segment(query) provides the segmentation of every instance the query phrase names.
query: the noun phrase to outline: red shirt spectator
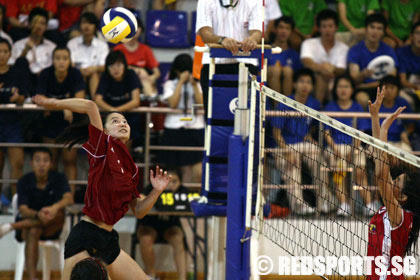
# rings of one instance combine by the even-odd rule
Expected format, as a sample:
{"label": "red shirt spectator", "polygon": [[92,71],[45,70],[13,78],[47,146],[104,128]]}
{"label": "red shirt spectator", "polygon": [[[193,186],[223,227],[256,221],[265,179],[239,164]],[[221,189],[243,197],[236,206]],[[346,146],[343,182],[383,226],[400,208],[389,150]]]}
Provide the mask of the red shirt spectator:
{"label": "red shirt spectator", "polygon": [[71,27],[78,22],[84,6],[82,5],[77,6],[65,4],[65,0],[58,0],[59,5],[58,10],[58,18],[60,23],[59,30],[61,31],[69,29]]}
{"label": "red shirt spectator", "polygon": [[123,52],[126,58],[128,66],[129,65],[131,65],[143,68],[146,68],[150,70],[159,66],[159,64],[154,55],[150,47],[144,44],[140,43],[137,49],[133,52],[131,52],[127,49],[125,45],[121,44],[117,45],[114,49],[114,50],[118,50]]}
{"label": "red shirt spectator", "polygon": [[53,14],[57,14],[57,1],[55,0],[15,0],[11,1],[4,1],[7,2],[6,7],[6,15],[8,18],[11,17],[17,18],[21,14],[29,15],[30,11],[34,8],[36,7],[40,7],[45,9]]}

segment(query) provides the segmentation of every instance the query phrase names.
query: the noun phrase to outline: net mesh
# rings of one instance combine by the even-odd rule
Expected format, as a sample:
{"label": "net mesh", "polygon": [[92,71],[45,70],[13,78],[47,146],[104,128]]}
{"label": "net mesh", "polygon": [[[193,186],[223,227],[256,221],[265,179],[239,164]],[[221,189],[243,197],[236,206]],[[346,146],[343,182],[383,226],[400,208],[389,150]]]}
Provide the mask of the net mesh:
{"label": "net mesh", "polygon": [[[280,247],[284,253],[293,256],[362,256],[387,254],[387,250],[376,236],[385,235],[384,240],[388,238],[392,245],[392,254],[397,250],[404,254],[418,228],[420,202],[419,197],[420,189],[415,179],[418,175],[419,158],[397,147],[401,143],[385,143],[362,132],[371,130],[371,121],[369,115],[357,118],[351,113],[344,117],[332,113],[332,118],[320,112],[316,101],[310,98],[304,101],[291,99],[264,86],[260,90],[260,112],[256,117],[261,126],[260,137],[260,155],[259,178],[256,214],[252,224],[254,230]],[[271,203],[271,212],[268,218],[262,215],[263,206]],[[419,248],[406,253],[419,261]],[[335,269],[329,279],[344,279]],[[408,199],[401,210],[402,203],[392,197],[403,198],[403,193]],[[379,186],[392,186],[383,192],[379,192]],[[391,208],[384,217],[384,204]],[[386,230],[390,226],[392,230],[389,239]],[[391,197],[388,190],[398,190]],[[401,226],[392,223],[401,220]],[[386,221],[392,221],[389,226]]]}

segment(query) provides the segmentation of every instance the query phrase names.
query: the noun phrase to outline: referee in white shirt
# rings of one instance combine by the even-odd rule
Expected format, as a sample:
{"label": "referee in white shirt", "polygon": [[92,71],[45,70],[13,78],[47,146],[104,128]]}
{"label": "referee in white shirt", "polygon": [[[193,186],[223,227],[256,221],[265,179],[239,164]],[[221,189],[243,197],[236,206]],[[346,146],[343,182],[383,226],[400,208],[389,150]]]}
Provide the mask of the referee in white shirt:
{"label": "referee in white shirt", "polygon": [[[197,15],[196,30],[199,34],[205,43],[216,43],[220,44],[226,49],[235,54],[241,50],[247,52],[256,49],[261,40],[262,32],[262,19],[260,2],[253,0],[199,0],[197,6]],[[252,74],[257,74],[258,68],[258,60],[254,59],[220,58],[216,58],[216,74],[237,74],[239,70],[238,66],[239,62],[245,62]],[[202,60],[203,64],[200,81],[203,93],[204,107],[207,115],[209,65],[210,61],[209,54],[205,53]],[[224,82],[220,82],[217,86],[224,86]]]}

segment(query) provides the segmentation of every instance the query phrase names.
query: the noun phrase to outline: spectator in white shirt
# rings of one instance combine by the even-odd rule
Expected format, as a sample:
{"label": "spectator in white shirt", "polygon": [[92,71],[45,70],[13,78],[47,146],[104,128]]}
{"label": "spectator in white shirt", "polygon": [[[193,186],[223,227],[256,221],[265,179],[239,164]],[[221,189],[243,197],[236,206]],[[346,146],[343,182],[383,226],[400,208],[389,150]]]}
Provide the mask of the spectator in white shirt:
{"label": "spectator in white shirt", "polygon": [[324,9],[318,14],[316,19],[316,23],[320,33],[320,37],[307,39],[302,43],[301,53],[300,57],[303,65],[315,72],[316,77],[315,96],[321,103],[325,103],[326,99],[330,99],[328,86],[334,79],[337,76],[345,73],[346,69],[346,58],[349,47],[340,41],[335,40],[335,34],[338,28],[338,17],[336,12],[328,9]]}
{"label": "spectator in white shirt", "polygon": [[47,27],[48,13],[45,9],[36,7],[29,13],[29,20],[31,31],[29,37],[19,40],[13,45],[12,54],[9,64],[13,64],[20,57],[25,57],[28,62],[31,73],[38,74],[44,69],[52,65],[52,53],[56,45],[43,37]]}
{"label": "spectator in white shirt", "polygon": [[[261,7],[259,2],[254,0],[199,0],[197,6],[197,16],[196,31],[201,37],[204,43],[215,43],[220,44],[226,49],[234,54],[238,53],[240,49],[245,52],[253,50],[257,48],[257,44],[260,43],[262,35],[262,22]],[[216,60],[216,74],[234,74],[239,72],[238,62],[248,63],[250,66],[250,71],[256,74],[257,68],[251,66],[258,66],[258,61],[254,59],[242,59],[220,58]],[[207,112],[208,84],[209,66],[210,61],[209,54],[205,53],[202,60],[203,64],[200,81],[203,92],[204,104],[205,111]]]}
{"label": "spectator in white shirt", "polygon": [[266,0],[265,3],[265,33],[264,38],[268,43],[270,33],[275,29],[274,22],[278,18],[282,17],[282,13],[280,9],[279,4],[277,0]]}
{"label": "spectator in white shirt", "polygon": [[[191,116],[188,110],[192,108],[194,104],[203,104],[203,98],[201,88],[198,82],[192,77],[192,69],[193,61],[190,55],[186,54],[180,54],[174,60],[172,64],[169,76],[169,80],[165,82],[162,99],[166,101],[171,108],[176,109],[181,109],[185,112],[182,114],[168,114],[165,119],[165,127],[161,144],[167,146],[191,146],[204,147],[204,119],[202,115],[194,115],[191,120],[187,121],[182,119]],[[162,163],[166,166],[177,166],[181,168],[182,174],[182,178],[184,182],[200,182],[201,178],[201,172],[202,152],[164,151],[160,156]]]}
{"label": "spectator in white shirt", "polygon": [[81,14],[80,23],[80,28],[82,35],[70,40],[67,45],[71,52],[71,59],[74,66],[80,70],[85,80],[88,85],[91,98],[95,101],[95,94],[99,83],[100,75],[105,69],[105,59],[109,52],[108,44],[95,37],[96,32],[99,26],[99,21],[95,14],[89,12]]}

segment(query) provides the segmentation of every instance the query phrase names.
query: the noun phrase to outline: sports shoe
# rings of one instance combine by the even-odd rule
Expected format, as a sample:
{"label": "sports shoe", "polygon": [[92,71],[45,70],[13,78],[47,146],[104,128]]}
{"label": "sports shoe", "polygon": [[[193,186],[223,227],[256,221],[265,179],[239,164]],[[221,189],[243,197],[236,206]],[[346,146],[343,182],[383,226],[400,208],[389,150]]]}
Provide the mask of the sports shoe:
{"label": "sports shoe", "polygon": [[6,223],[4,224],[0,224],[0,238],[1,238],[5,235],[13,230],[12,225],[10,223]]}
{"label": "sports shoe", "polygon": [[314,208],[305,203],[304,204],[298,205],[297,206],[295,212],[298,215],[308,215],[313,214],[317,211]]}
{"label": "sports shoe", "polygon": [[349,204],[347,203],[342,203],[338,209],[337,212],[337,216],[347,217],[350,216],[351,212],[351,209]]}

